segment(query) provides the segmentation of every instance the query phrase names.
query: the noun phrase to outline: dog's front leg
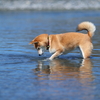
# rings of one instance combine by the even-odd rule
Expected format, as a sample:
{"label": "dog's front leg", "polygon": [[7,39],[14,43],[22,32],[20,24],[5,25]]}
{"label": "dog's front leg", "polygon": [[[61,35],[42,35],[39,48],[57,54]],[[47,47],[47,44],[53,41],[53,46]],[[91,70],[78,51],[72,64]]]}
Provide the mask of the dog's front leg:
{"label": "dog's front leg", "polygon": [[55,52],[49,59],[50,60],[52,60],[56,57],[62,54],[62,50],[59,50]]}

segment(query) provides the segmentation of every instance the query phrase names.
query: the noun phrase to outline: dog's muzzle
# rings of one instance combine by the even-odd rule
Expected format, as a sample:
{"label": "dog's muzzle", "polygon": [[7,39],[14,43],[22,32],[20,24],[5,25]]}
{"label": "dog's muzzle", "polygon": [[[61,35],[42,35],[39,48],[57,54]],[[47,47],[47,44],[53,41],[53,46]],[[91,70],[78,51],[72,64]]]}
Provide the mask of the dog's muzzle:
{"label": "dog's muzzle", "polygon": [[44,55],[42,54],[44,53],[40,54],[38,55],[40,56]]}
{"label": "dog's muzzle", "polygon": [[38,51],[39,56],[41,56],[43,53],[42,48],[39,48]]}

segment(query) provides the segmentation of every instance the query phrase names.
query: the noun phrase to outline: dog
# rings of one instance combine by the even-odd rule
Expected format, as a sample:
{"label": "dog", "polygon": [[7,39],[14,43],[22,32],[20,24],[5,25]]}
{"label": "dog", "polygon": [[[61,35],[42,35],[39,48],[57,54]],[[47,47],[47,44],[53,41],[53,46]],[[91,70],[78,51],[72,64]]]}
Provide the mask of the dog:
{"label": "dog", "polygon": [[43,48],[47,49],[47,51],[48,49],[50,53],[53,53],[49,59],[49,60],[53,60],[56,57],[60,56],[60,55],[68,53],[74,49],[74,48],[79,47],[81,52],[84,59],[90,57],[93,47],[93,45],[91,39],[93,36],[96,29],[95,25],[91,22],[87,21],[83,21],[85,22],[82,22],[78,25],[76,30],[79,31],[83,30],[87,30],[87,34],[80,33],[76,32],[71,32],[59,34],[54,34],[50,35],[46,34],[42,34],[33,39],[30,43],[31,45],[32,43],[37,50],[40,57],[43,53]]}

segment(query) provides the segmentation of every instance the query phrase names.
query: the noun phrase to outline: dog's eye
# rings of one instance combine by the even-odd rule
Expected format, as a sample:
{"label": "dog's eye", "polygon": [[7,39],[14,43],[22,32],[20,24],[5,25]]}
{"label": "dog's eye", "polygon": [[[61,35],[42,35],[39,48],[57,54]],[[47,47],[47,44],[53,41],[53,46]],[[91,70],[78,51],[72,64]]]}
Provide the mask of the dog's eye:
{"label": "dog's eye", "polygon": [[40,50],[40,48],[37,48],[37,50]]}

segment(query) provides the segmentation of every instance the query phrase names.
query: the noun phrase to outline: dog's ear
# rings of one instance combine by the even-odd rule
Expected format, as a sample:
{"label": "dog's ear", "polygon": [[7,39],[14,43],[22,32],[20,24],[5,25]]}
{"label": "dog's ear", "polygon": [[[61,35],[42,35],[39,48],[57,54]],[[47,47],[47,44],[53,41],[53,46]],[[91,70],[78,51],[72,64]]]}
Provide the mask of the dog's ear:
{"label": "dog's ear", "polygon": [[32,41],[28,44],[37,44],[39,42],[33,41]]}

